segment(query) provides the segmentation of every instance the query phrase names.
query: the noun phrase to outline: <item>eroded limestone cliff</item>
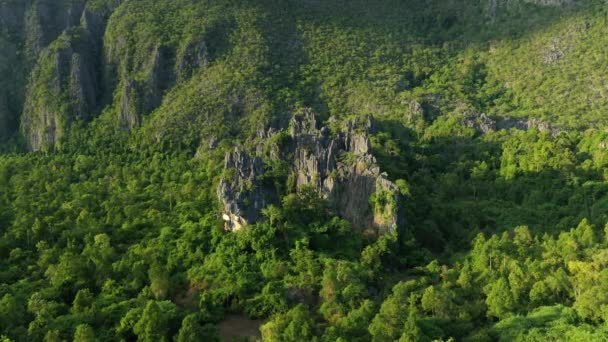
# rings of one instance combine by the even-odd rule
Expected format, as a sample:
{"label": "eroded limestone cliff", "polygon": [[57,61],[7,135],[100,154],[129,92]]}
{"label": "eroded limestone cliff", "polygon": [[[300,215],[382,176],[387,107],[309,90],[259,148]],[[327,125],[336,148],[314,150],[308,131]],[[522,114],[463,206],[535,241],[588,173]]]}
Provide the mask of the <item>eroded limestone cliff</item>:
{"label": "eroded limestone cliff", "polygon": [[[270,148],[273,152],[265,154],[264,158],[279,159],[286,162],[297,192],[310,187],[327,201],[335,214],[349,221],[356,230],[379,234],[397,231],[403,223],[403,218],[399,210],[399,191],[397,187],[380,168],[371,152],[369,135],[373,130],[373,123],[370,117],[365,122],[349,121],[342,131],[334,134],[326,127],[319,127],[315,113],[306,109],[303,113],[295,115],[291,121],[288,138]],[[249,154],[242,147],[238,147],[227,153],[225,160],[225,171],[218,188],[218,196],[224,208],[223,216],[228,230],[238,230],[248,223],[253,223],[260,219],[262,209],[278,200],[279,196],[275,188],[262,181],[265,170],[262,147]],[[286,132],[284,131],[270,131],[267,135],[267,140],[277,140],[272,137]]]}

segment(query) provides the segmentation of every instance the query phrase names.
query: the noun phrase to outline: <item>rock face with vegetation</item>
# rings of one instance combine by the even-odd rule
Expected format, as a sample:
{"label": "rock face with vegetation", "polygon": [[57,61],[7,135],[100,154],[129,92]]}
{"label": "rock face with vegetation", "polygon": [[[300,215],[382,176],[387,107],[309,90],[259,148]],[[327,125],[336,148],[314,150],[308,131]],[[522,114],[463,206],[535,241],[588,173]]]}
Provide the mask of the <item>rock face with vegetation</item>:
{"label": "rock face with vegetation", "polygon": [[478,133],[485,134],[499,130],[508,130],[512,129],[519,130],[537,130],[543,132],[549,132],[553,135],[557,135],[561,130],[541,120],[533,118],[527,119],[522,119],[503,117],[493,118],[484,113],[468,113],[463,116],[462,123],[465,127],[474,128]]}
{"label": "rock face with vegetation", "polygon": [[[400,205],[399,188],[389,180],[387,174],[381,172],[376,160],[372,154],[369,135],[373,127],[373,120],[368,116],[366,122],[348,121],[345,128],[341,131],[332,133],[328,127],[321,127],[314,112],[308,109],[294,116],[289,127],[289,135],[284,131],[271,131],[262,135],[270,146],[257,146],[254,150],[263,151],[269,148],[274,152],[266,155],[270,162],[287,162],[288,181],[287,188],[293,188],[297,191],[313,191],[329,202],[329,207],[338,215],[349,221],[356,230],[363,231],[373,235],[396,232],[403,223],[402,213],[398,213]],[[257,155],[250,156],[240,147],[226,154],[224,176],[220,182],[218,195],[226,211],[223,215],[228,231],[240,230],[244,224],[253,223],[261,217],[262,209],[275,202],[279,197],[277,191],[262,180],[265,171],[263,158]],[[287,136],[286,140],[275,139],[279,136]]]}
{"label": "rock face with vegetation", "polygon": [[[61,142],[72,123],[77,121],[89,122],[99,110],[104,92],[101,71],[103,58],[102,53],[102,44],[109,7],[83,1],[5,1],[2,10],[7,16],[2,29],[19,48],[17,52],[21,59],[15,66],[18,71],[30,73],[27,85],[20,89],[18,83],[13,85],[15,93],[19,99],[19,92],[23,92],[23,103],[17,102],[7,110],[9,115],[17,117],[16,111],[22,110],[20,121],[21,130],[27,142],[29,149],[35,151],[52,149]],[[18,73],[11,78],[19,80]]]}
{"label": "rock face with vegetation", "polygon": [[224,211],[223,218],[226,223],[226,229],[230,231],[238,231],[245,225],[249,223],[253,223],[261,217],[262,209],[275,202],[278,198],[274,189],[261,182],[260,179],[264,173],[264,164],[262,158],[255,156],[251,156],[242,149],[237,147],[232,151],[226,154],[224,165],[224,174],[218,188],[218,196],[224,207]]}
{"label": "rock face with vegetation", "polygon": [[91,120],[91,115],[98,110],[99,102],[98,98],[100,85],[97,71],[99,66],[96,62],[99,58],[94,54],[95,48],[92,44],[93,38],[88,31],[80,29],[74,29],[67,32],[39,56],[40,63],[33,69],[26,96],[27,100],[25,104],[22,125],[23,130],[31,150],[35,151],[52,149],[61,139],[71,124],[76,121],[85,122]]}
{"label": "rock face with vegetation", "polygon": [[[149,58],[142,67],[141,75],[138,79],[134,79],[129,76],[129,71],[121,75],[119,107],[120,106],[118,118],[121,125],[130,130],[139,126],[144,115],[149,114],[160,105],[164,90],[168,87],[168,83],[173,76],[171,68],[169,63],[171,62],[167,51],[161,46],[156,46],[147,51]],[[111,62],[116,62],[115,68],[119,70],[125,70],[121,63],[125,63],[128,59],[126,55],[116,61],[112,57]]]}

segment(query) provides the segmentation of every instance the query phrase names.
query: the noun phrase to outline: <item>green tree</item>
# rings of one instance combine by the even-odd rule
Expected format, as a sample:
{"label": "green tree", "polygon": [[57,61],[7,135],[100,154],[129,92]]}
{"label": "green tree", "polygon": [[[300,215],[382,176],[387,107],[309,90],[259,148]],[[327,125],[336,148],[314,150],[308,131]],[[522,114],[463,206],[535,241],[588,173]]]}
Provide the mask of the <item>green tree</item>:
{"label": "green tree", "polygon": [[410,301],[408,317],[405,323],[403,328],[403,332],[399,338],[399,342],[417,342],[427,340],[422,331],[418,325],[418,313],[416,305],[416,300],[414,296],[410,296]]}
{"label": "green tree", "polygon": [[312,290],[317,287],[321,278],[321,268],[319,262],[316,257],[314,252],[308,248],[308,240],[297,241],[295,248],[290,251],[290,256],[292,261],[290,269],[290,274],[286,279],[290,285],[302,289]]}
{"label": "green tree", "polygon": [[19,325],[25,318],[25,308],[23,304],[19,303],[17,299],[13,295],[9,294],[5,294],[0,301],[0,331],[6,332]]}
{"label": "green tree", "polygon": [[399,338],[402,333],[403,328],[409,314],[409,309],[413,294],[417,289],[416,281],[410,281],[406,282],[401,282],[394,286],[392,293],[382,304],[378,313],[372,321],[369,327],[369,331],[372,336],[372,341],[393,341]]}
{"label": "green tree", "polygon": [[44,338],[44,342],[64,342],[65,340],[61,338],[61,335],[60,331],[56,330],[50,330],[45,334]]}
{"label": "green tree", "polygon": [[[98,275],[107,275],[111,270],[111,264],[115,257],[115,251],[111,244],[110,237],[106,234],[97,234],[93,239],[93,244],[87,244],[82,254],[90,259],[95,266],[97,276]],[[105,277],[101,277],[100,279],[105,279]]]}
{"label": "green tree", "polygon": [[156,301],[149,301],[144,309],[140,319],[133,327],[133,331],[137,336],[139,341],[146,342],[159,342],[166,341],[167,337],[166,335],[168,331],[167,321]]}
{"label": "green tree", "polygon": [[193,314],[190,314],[183,319],[182,324],[176,339],[177,342],[195,342],[204,340],[205,341],[216,342],[220,341],[219,335],[216,328],[210,325],[201,326],[198,319],[197,315]]}
{"label": "green tree", "polygon": [[371,322],[377,310],[373,302],[365,299],[359,307],[348,312],[347,315],[337,320],[334,325],[328,327],[324,335],[324,340],[329,341],[334,341],[338,340],[343,341],[369,341],[371,336],[367,328]]}
{"label": "green tree", "polygon": [[487,286],[487,293],[486,304],[488,308],[488,316],[491,316],[499,318],[507,318],[515,309],[515,302],[513,299],[509,285],[506,279],[500,277],[499,279]]}
{"label": "green tree", "polygon": [[316,326],[309,310],[304,305],[300,304],[283,314],[279,314],[275,316],[261,327],[262,339],[265,341],[274,342],[283,341],[287,342],[306,341],[316,341]]}
{"label": "green tree", "polygon": [[84,289],[79,291],[78,291],[72,305],[72,311],[75,313],[82,313],[86,311],[92,304],[94,300],[94,296],[89,289]]}
{"label": "green tree", "polygon": [[76,327],[76,328],[73,341],[76,342],[95,342],[99,340],[97,339],[94,331],[89,325],[85,324],[81,324]]}
{"label": "green tree", "polygon": [[150,268],[148,273],[150,281],[150,286],[153,293],[156,299],[159,300],[165,299],[170,286],[169,281],[169,274],[163,266],[157,264],[153,264]]}
{"label": "green tree", "polygon": [[451,295],[450,291],[445,289],[434,286],[428,286],[424,291],[421,300],[421,304],[423,309],[435,316],[444,317],[449,317],[449,314],[452,309],[452,304]]}

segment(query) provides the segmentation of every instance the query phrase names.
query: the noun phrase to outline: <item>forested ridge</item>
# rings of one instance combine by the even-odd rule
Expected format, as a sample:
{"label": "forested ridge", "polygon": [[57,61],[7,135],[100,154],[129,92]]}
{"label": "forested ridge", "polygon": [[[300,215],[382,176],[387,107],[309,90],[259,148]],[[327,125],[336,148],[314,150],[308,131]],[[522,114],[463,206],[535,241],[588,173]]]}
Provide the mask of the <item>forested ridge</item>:
{"label": "forested ridge", "polygon": [[[323,0],[0,0],[0,341],[354,341],[604,341],[608,335],[608,6],[600,0],[427,0]],[[240,221],[238,232],[223,217],[255,207],[255,220]],[[339,185],[360,187],[371,196],[353,202]],[[242,321],[260,331],[254,333],[234,323]]]}

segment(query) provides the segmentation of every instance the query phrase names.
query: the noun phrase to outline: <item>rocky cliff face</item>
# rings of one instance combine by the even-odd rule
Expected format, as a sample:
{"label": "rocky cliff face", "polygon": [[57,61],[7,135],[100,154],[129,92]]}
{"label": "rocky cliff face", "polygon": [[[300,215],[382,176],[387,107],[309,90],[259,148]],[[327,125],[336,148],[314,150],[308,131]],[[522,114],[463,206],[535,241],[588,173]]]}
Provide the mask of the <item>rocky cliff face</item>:
{"label": "rocky cliff face", "polygon": [[[208,65],[208,53],[206,37],[195,34],[178,47],[162,44],[163,37],[124,36],[124,32],[114,34],[110,25],[129,24],[132,17],[118,15],[108,26],[108,21],[116,8],[121,5],[122,0],[34,0],[28,1],[6,0],[0,2],[0,43],[5,36],[10,36],[10,43],[21,48],[19,56],[26,56],[20,63],[25,84],[15,87],[20,89],[19,106],[0,106],[0,137],[9,136],[16,128],[9,129],[11,117],[20,122],[21,130],[31,151],[48,150],[60,143],[63,134],[74,120],[91,120],[104,105],[115,104],[117,124],[127,130],[140,126],[143,117],[159,107],[166,91],[176,80],[183,81],[188,80],[196,70]],[[132,49],[134,41],[144,40],[144,48]],[[9,54],[0,51],[0,60]],[[0,81],[0,92],[6,92]],[[0,67],[0,77],[5,74]],[[5,78],[16,79],[12,75]]]}
{"label": "rocky cliff face", "polygon": [[21,81],[23,77],[21,71],[23,64],[23,58],[17,58],[17,45],[12,37],[19,36],[23,30],[23,23],[26,7],[25,2],[15,1],[10,2],[0,2],[0,140],[3,140],[12,134],[16,129],[19,109],[10,109],[9,100],[19,103],[18,99],[22,97],[21,91],[15,91],[21,87]]}
{"label": "rocky cliff face", "polygon": [[[76,0],[67,2],[52,0],[37,0],[32,2],[25,12],[24,24],[23,28],[26,42],[26,51],[32,60],[47,46],[52,42],[65,30],[79,25],[81,16],[85,5],[85,0]],[[21,10],[21,7],[15,6],[14,8]]]}
{"label": "rocky cliff face", "polygon": [[531,3],[542,6],[570,6],[575,4],[577,0],[524,0],[526,1],[524,2]]}
{"label": "rocky cliff face", "polygon": [[20,92],[16,89],[21,81],[19,67],[14,67],[17,59],[17,48],[0,34],[0,141],[9,136],[14,130],[16,126],[17,116],[16,110],[11,110],[11,105],[8,103],[17,103],[21,97]]}
{"label": "rocky cliff face", "polygon": [[102,81],[101,66],[103,62],[103,39],[106,21],[113,9],[120,4],[120,0],[89,1],[85,0],[0,0],[0,61],[11,56],[4,48],[13,45],[17,50],[14,54],[20,58],[11,60],[11,71],[7,73],[0,68],[1,76],[8,78],[14,82],[7,87],[0,81],[0,92],[9,93],[8,104],[0,108],[0,138],[14,134],[20,121],[21,130],[31,150],[46,150],[51,148],[61,139],[61,135],[74,120],[89,120],[99,109],[106,90]]}
{"label": "rocky cliff face", "polygon": [[10,119],[9,114],[8,106],[7,102],[6,95],[4,92],[0,92],[0,137],[3,137],[8,135],[9,134],[8,123]]}
{"label": "rocky cliff face", "polygon": [[[143,116],[150,113],[161,104],[163,93],[168,87],[173,77],[172,59],[169,57],[170,53],[164,46],[157,45],[151,49],[148,55],[149,59],[141,66],[141,70],[126,71],[122,65],[127,58],[120,57],[110,62],[116,64],[110,68],[124,69],[119,77],[121,79],[120,104],[118,115],[119,121],[123,128],[132,129],[139,125]],[[140,77],[135,78],[136,73]]]}
{"label": "rocky cliff face", "polygon": [[[335,213],[350,222],[356,230],[382,234],[396,231],[403,223],[403,219],[398,211],[399,205],[398,189],[379,168],[371,152],[369,136],[373,126],[370,118],[362,125],[356,121],[349,122],[342,132],[332,135],[327,127],[319,128],[315,114],[308,109],[301,114],[295,115],[290,125],[289,140],[275,147],[274,157],[287,161],[297,190],[309,187],[315,189],[320,196],[327,200]],[[222,179],[218,188],[218,196],[224,207],[224,216],[227,230],[240,230],[244,224],[256,222],[260,217],[261,209],[279,199],[275,189],[264,184],[259,181],[264,172],[260,149],[253,155],[244,152],[240,147],[226,154],[225,175]],[[275,134],[283,134],[284,132],[270,132],[269,139]]]}
{"label": "rocky cliff face", "polygon": [[103,80],[103,39],[107,18],[116,4],[100,6],[90,5],[85,1],[51,1],[39,0],[33,2],[27,8],[24,21],[25,49],[35,59],[27,87],[21,120],[21,129],[31,150],[36,151],[53,149],[61,140],[63,135],[74,121],[89,121],[100,109],[109,90]]}
{"label": "rocky cliff face", "polygon": [[13,35],[23,32],[24,28],[24,22],[27,5],[26,1],[4,1],[0,3],[0,28],[4,31]]}
{"label": "rocky cliff face", "polygon": [[260,218],[261,212],[266,206],[277,201],[278,197],[274,188],[265,185],[260,179],[264,172],[264,164],[262,159],[257,156],[251,156],[241,148],[237,147],[226,155],[225,160],[225,172],[218,189],[218,195],[224,207],[223,219],[226,221],[226,226],[228,230],[240,230],[243,225],[257,221]]}
{"label": "rocky cliff face", "polygon": [[93,48],[91,34],[83,29],[74,29],[66,33],[55,43],[41,55],[39,62],[33,71],[28,87],[22,122],[22,128],[31,150],[36,151],[50,149],[58,143],[72,122],[78,120],[88,121],[98,106],[99,84],[97,74],[98,66],[96,56],[92,54]]}
{"label": "rocky cliff face", "polygon": [[178,81],[182,81],[190,78],[196,69],[204,67],[209,63],[208,47],[203,37],[198,37],[189,39],[182,51],[178,55],[175,68],[175,72],[177,76]]}
{"label": "rocky cliff face", "polygon": [[[24,1],[8,0],[0,2],[0,36],[7,36],[7,43],[18,48],[15,55],[20,57],[11,61],[11,69],[9,77],[14,83],[9,86],[0,85],[0,92],[11,93],[9,105],[3,105],[0,109],[0,126],[4,128],[0,134],[7,136],[16,130],[16,122],[21,114],[21,130],[24,134],[31,150],[47,150],[56,144],[73,120],[88,120],[99,107],[99,100],[102,90],[99,84],[99,70],[102,59],[101,50],[105,22],[110,10],[98,2],[91,6],[86,0],[38,0]],[[11,56],[4,51],[0,51],[1,57]]]}

